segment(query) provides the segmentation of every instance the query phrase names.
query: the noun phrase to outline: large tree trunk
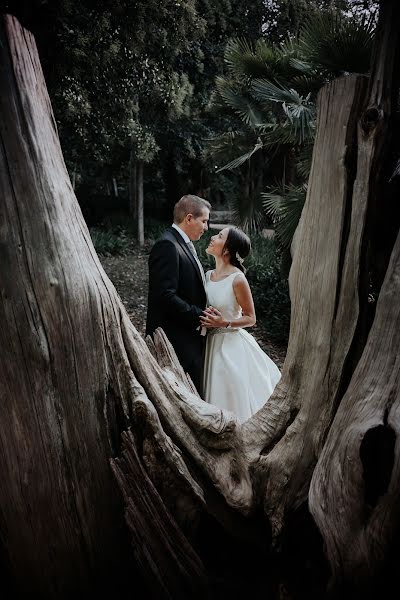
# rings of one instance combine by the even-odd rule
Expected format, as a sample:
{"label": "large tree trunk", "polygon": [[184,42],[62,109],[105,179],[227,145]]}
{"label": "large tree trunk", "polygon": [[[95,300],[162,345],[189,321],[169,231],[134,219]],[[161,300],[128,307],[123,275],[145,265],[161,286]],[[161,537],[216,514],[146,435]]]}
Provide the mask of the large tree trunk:
{"label": "large tree trunk", "polygon": [[[0,250],[1,254],[0,359],[0,461],[2,477],[0,496],[0,523],[1,555],[19,592],[45,598],[67,598],[94,594],[108,584],[115,593],[126,578],[134,578],[134,563],[130,564],[129,537],[124,522],[122,497],[108,460],[120,452],[121,431],[141,418],[140,407],[149,399],[137,376],[146,385],[150,373],[149,394],[161,399],[175,394],[142,339],[132,325],[114,288],[101,267],[65,168],[54,120],[33,37],[8,15],[1,22],[0,66],[1,206]],[[179,571],[182,593],[194,586],[202,590],[202,563],[189,548],[177,526],[174,543],[168,542],[172,557],[181,557],[176,572],[172,570],[168,577],[148,578],[156,597],[168,592],[168,583],[172,581],[176,588]],[[143,523],[153,515],[157,493],[140,463],[129,463],[136,469],[143,510]],[[140,533],[135,548],[136,564],[148,564],[148,570],[158,568],[151,551],[152,539],[140,541]],[[172,523],[173,518],[159,507],[158,513]],[[159,553],[167,554],[160,542]]]}
{"label": "large tree trunk", "polygon": [[[181,368],[163,332],[158,330],[154,344],[139,337],[99,262],[68,178],[33,38],[8,16],[1,31],[0,60],[1,211],[0,254],[2,265],[0,317],[2,352],[0,358],[0,464],[3,477],[0,492],[0,540],[9,572],[21,588],[45,597],[66,598],[104,581],[104,573],[118,580],[124,547],[121,541],[122,502],[117,490],[122,490],[127,524],[132,537],[136,562],[155,598],[205,597],[207,592],[256,597],[266,593],[269,580],[280,579],[267,563],[271,539],[276,550],[284,551],[288,536],[302,539],[301,554],[309,560],[309,534],[300,538],[299,518],[309,504],[326,546],[334,587],[349,578],[349,561],[359,570],[354,591],[364,590],[383,569],[383,552],[391,545],[390,531],[399,527],[395,492],[399,486],[396,416],[400,408],[398,366],[399,326],[399,247],[394,249],[368,340],[368,261],[363,253],[368,241],[368,210],[376,200],[374,181],[381,160],[383,127],[376,127],[372,143],[357,140],[367,83],[365,77],[342,77],[319,92],[318,124],[308,196],[293,247],[294,255],[290,278],[292,325],[283,376],[270,401],[243,426],[230,414],[203,402]],[[397,22],[398,14],[384,14],[383,25]],[[380,69],[374,69],[370,90],[376,89]],[[321,578],[319,591],[321,598],[327,581]],[[382,461],[370,461],[375,448]],[[387,239],[387,260],[394,241]],[[390,62],[390,54],[374,59]],[[362,568],[365,562],[374,566],[368,571]]]}
{"label": "large tree trunk", "polygon": [[121,429],[127,427],[131,395],[140,392],[125,357],[119,327],[120,303],[96,256],[65,167],[33,37],[9,16],[1,24],[0,95],[0,214],[1,301],[0,306],[0,469],[2,480],[0,495],[0,513],[1,545],[15,579],[23,590],[39,597],[72,597],[77,589],[92,589],[96,580],[103,586],[108,575],[118,581],[116,573],[123,573],[123,553],[127,551],[124,526],[121,516],[121,500],[107,459],[119,451]]}
{"label": "large tree trunk", "polygon": [[[352,342],[353,364],[359,361],[339,407],[314,474],[310,494],[310,509],[323,535],[333,574],[333,586],[369,590],[371,578],[382,569],[386,561],[393,560],[393,548],[400,535],[400,508],[398,491],[400,483],[399,457],[400,363],[400,234],[387,267],[388,260],[399,225],[398,216],[399,188],[395,195],[387,183],[393,163],[391,144],[398,104],[400,57],[400,3],[385,1],[381,6],[373,66],[368,90],[358,122],[357,135],[357,167],[352,196],[350,228],[348,247],[350,255],[356,257],[355,263],[344,262],[342,289],[348,294],[350,280],[359,281],[351,306],[358,311],[357,335]],[[380,283],[384,271],[386,275],[379,297],[373,326],[369,332],[368,297],[369,277]],[[376,233],[374,229],[382,223],[375,217],[381,211],[391,225]],[[380,236],[386,236],[378,245],[370,243]]]}
{"label": "large tree trunk", "polygon": [[311,478],[341,394],[340,384],[357,323],[357,315],[353,310],[358,280],[349,281],[346,294],[341,297],[342,270],[344,260],[357,265],[360,257],[352,255],[345,256],[347,210],[351,195],[353,141],[364,87],[364,78],[355,76],[334,80],[320,92],[318,103],[318,124],[307,198],[294,243],[295,247],[289,280],[292,311],[289,343],[281,381],[273,397],[261,412],[245,426],[246,438],[261,481],[261,493],[264,497],[264,508],[271,521],[274,537],[277,541],[286,521],[294,511],[306,502]]}

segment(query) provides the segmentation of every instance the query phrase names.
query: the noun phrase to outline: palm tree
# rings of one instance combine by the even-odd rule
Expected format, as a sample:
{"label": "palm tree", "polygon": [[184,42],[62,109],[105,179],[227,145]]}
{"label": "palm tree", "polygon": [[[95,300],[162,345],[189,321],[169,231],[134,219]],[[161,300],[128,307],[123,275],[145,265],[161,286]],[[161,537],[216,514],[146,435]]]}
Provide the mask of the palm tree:
{"label": "palm tree", "polygon": [[[264,158],[259,162],[264,176],[260,178],[257,168],[253,168],[253,176],[269,184],[264,194],[240,197],[232,208],[238,223],[248,229],[257,229],[267,213],[276,227],[277,238],[283,248],[287,248],[298,222],[305,197],[305,187],[309,173],[315,128],[316,96],[323,84],[336,77],[354,72],[365,73],[369,68],[374,28],[373,20],[350,18],[339,13],[321,12],[312,14],[301,29],[297,38],[289,38],[279,46],[270,46],[264,38],[254,44],[242,39],[232,39],[226,47],[225,58],[229,76],[216,78],[217,106],[228,110],[240,122],[236,130],[226,131],[211,141],[210,152],[220,160],[224,157],[230,159],[219,170],[246,168],[261,154]],[[235,150],[242,153],[234,155]]]}

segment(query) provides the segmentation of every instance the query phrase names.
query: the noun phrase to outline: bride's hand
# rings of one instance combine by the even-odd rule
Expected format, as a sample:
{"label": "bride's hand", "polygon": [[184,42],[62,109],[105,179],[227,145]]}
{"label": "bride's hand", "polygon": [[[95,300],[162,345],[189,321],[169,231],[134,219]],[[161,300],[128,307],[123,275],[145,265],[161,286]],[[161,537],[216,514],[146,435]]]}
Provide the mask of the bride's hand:
{"label": "bride's hand", "polygon": [[200,317],[201,325],[207,328],[212,328],[225,327],[226,323],[221,314],[219,310],[209,305],[203,312],[203,316]]}

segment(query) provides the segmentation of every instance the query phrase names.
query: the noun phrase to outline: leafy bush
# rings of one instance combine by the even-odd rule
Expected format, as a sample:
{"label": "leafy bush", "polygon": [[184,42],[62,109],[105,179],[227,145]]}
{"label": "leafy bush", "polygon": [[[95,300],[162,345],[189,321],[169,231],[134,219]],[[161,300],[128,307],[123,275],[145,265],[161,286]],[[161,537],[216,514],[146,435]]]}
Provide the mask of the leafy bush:
{"label": "leafy bush", "polygon": [[94,227],[90,229],[92,241],[97,253],[104,256],[119,255],[123,255],[128,253],[132,246],[132,236],[125,230],[120,228],[116,229],[104,229],[100,227]]}
{"label": "leafy bush", "polygon": [[[130,216],[125,213],[111,214],[97,226],[90,228],[90,234],[97,253],[104,256],[117,255],[125,255],[132,251],[137,244],[137,240],[135,226]],[[146,246],[152,246],[156,240],[163,232],[169,224],[155,219],[149,218],[145,220],[144,226],[146,239],[145,240]]]}
{"label": "leafy bush", "polygon": [[260,235],[252,235],[251,239],[252,243],[252,253],[245,263],[247,270],[246,274],[252,291],[258,321],[262,323],[270,337],[281,343],[286,343],[288,339],[290,326],[290,303],[288,283],[286,279],[282,279],[281,272],[280,257],[274,240],[265,238]]}
{"label": "leafy bush", "polygon": [[214,229],[210,229],[202,235],[199,241],[195,242],[195,245],[198,256],[203,266],[205,272],[208,270],[213,269],[215,265],[214,258],[206,253],[206,248],[208,247],[211,237],[219,232]]}
{"label": "leafy bush", "polygon": [[145,219],[144,227],[145,237],[148,241],[148,243],[152,246],[154,243],[171,224],[173,222],[167,222],[150,217]]}

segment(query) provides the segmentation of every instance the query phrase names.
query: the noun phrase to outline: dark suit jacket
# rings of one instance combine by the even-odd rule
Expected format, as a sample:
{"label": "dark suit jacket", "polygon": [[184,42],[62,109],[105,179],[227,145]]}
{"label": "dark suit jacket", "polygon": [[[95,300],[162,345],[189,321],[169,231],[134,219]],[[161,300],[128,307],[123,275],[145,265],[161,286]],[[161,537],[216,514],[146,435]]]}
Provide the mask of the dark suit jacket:
{"label": "dark suit jacket", "polygon": [[157,327],[161,326],[175,350],[183,368],[189,373],[200,392],[202,360],[205,339],[197,329],[199,325],[199,317],[206,306],[206,294],[197,262],[180,234],[172,226],[157,240],[151,251],[149,258],[149,284],[146,335],[152,335]]}

